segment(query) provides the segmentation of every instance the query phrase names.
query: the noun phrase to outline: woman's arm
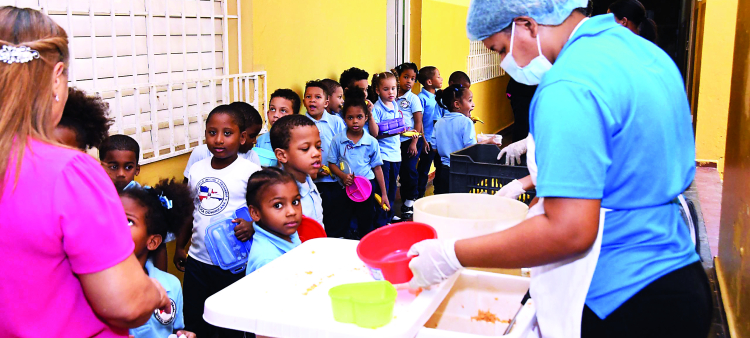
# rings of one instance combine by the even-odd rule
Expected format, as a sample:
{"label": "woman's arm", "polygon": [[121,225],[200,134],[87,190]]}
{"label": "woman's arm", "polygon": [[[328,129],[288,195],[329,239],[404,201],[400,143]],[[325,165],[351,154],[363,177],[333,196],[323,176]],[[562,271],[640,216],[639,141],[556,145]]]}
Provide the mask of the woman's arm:
{"label": "woman's arm", "polygon": [[469,267],[502,268],[516,268],[542,265],[562,260],[588,250],[593,244],[598,233],[601,200],[594,200],[563,198],[544,198],[545,214],[533,217],[505,231],[474,238],[456,241],[455,246],[456,255],[462,266]]}
{"label": "woman's arm", "polygon": [[133,254],[126,259],[113,267],[98,272],[87,274],[82,274],[78,276],[80,280],[84,293],[90,305],[96,314],[110,326],[125,328],[134,328],[145,324],[156,309],[170,307],[170,301],[165,291],[158,282],[148,277]]}

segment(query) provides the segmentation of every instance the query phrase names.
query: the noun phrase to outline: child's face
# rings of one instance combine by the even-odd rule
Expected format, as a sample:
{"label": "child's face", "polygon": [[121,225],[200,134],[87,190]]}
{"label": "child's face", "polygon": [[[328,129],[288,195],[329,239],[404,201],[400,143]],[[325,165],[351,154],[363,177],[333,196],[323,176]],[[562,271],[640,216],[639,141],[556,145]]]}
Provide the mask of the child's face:
{"label": "child's face", "polygon": [[285,98],[279,97],[274,97],[269,104],[269,109],[267,113],[267,121],[269,122],[269,126],[271,126],[280,118],[284,116],[289,115],[294,113],[293,108],[293,102]]}
{"label": "child's face", "polygon": [[246,129],[246,135],[247,135],[245,144],[240,147],[240,152],[245,153],[249,151],[253,148],[256,143],[257,137],[263,125],[252,125]]}
{"label": "child's face", "polygon": [[306,109],[308,114],[316,118],[320,117],[327,107],[329,102],[327,96],[325,92],[322,88],[316,87],[309,87],[305,90],[304,99],[304,105]]}
{"label": "child's face", "polygon": [[473,94],[470,90],[466,89],[464,93],[462,98],[453,103],[456,104],[459,112],[467,116],[470,116],[471,111],[474,109]]}
{"label": "child's face", "polygon": [[430,80],[432,87],[432,88],[437,89],[443,88],[442,87],[443,80],[440,74],[439,70],[435,69],[435,72],[433,76]]}
{"label": "child's face", "polygon": [[362,90],[365,96],[365,99],[367,99],[368,94],[367,89],[369,85],[367,79],[361,79],[363,80],[358,80],[353,83],[353,86]]}
{"label": "child's face", "polygon": [[105,155],[101,163],[107,173],[118,191],[122,191],[128,184],[134,180],[135,176],[139,174],[140,167],[137,163],[138,159],[133,151],[125,150],[110,150]]}
{"label": "child's face", "polygon": [[410,91],[412,88],[416,79],[416,72],[412,69],[407,69],[402,72],[398,79],[400,89],[404,92]]}
{"label": "child's face", "polygon": [[393,102],[397,96],[397,92],[396,79],[394,78],[386,78],[388,79],[381,80],[380,84],[377,89],[377,92],[383,102]]}
{"label": "child's face", "polygon": [[329,107],[331,112],[340,112],[343,107],[344,100],[343,99],[343,91],[342,87],[336,87],[336,88],[333,93],[329,98]]}
{"label": "child's face", "polygon": [[70,147],[79,149],[85,152],[84,146],[78,143],[77,139],[77,135],[75,131],[70,128],[58,125],[54,130],[53,135],[56,140],[62,144]]}
{"label": "child's face", "polygon": [[368,120],[365,113],[360,106],[353,106],[348,108],[344,119],[348,129],[356,134],[363,132],[363,127]]}
{"label": "child's face", "polygon": [[249,206],[250,212],[254,221],[259,223],[263,228],[279,237],[291,242],[291,235],[296,232],[302,220],[303,213],[300,201],[301,197],[298,191],[297,185],[293,182],[285,182],[271,185],[262,190],[261,195],[258,200],[259,206]]}
{"label": "child's face", "polygon": [[207,122],[206,127],[206,142],[209,150],[215,158],[222,159],[230,158],[237,155],[239,149],[246,141],[246,135],[244,130],[240,131],[239,127],[234,119],[231,115],[223,113],[214,113]]}
{"label": "child's face", "polygon": [[318,129],[314,126],[299,126],[290,130],[290,139],[288,149],[277,148],[276,153],[278,160],[284,164],[285,170],[292,173],[298,181],[303,182],[308,175],[313,177],[317,174],[321,167],[321,142]]}
{"label": "child's face", "polygon": [[147,208],[140,203],[138,201],[126,196],[122,196],[121,199],[131,233],[131,235],[135,245],[134,253],[139,260],[147,257],[149,251],[156,250],[163,240],[160,235],[149,235],[146,222],[146,218]]}

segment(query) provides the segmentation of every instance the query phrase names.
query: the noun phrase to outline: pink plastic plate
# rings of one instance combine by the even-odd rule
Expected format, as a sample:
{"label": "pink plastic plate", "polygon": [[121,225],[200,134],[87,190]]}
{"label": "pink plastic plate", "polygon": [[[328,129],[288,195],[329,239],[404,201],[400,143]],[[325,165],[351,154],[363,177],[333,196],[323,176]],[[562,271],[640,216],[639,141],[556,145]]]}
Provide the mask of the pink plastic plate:
{"label": "pink plastic plate", "polygon": [[366,200],[370,197],[372,190],[372,186],[369,180],[364,177],[360,176],[355,176],[354,181],[351,185],[346,187],[346,193],[350,199],[356,202],[362,202]]}

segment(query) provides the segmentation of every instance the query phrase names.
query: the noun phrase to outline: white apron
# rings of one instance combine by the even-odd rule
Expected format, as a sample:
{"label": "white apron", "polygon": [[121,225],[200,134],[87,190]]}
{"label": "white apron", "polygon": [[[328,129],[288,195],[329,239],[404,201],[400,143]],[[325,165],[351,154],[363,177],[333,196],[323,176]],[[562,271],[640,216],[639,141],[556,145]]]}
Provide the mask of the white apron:
{"label": "white apron", "polygon": [[[593,276],[600,252],[605,215],[608,210],[601,208],[600,215],[598,233],[595,241],[591,248],[583,253],[565,260],[537,267],[531,268],[531,278],[530,291],[537,313],[538,326],[531,337],[556,338],[576,338],[581,336],[581,329],[582,313],[590,284]],[[531,134],[527,140],[527,164],[533,182],[536,186],[537,168],[535,160],[535,144]],[[544,198],[540,198],[538,203],[529,210],[527,219],[544,213]]]}

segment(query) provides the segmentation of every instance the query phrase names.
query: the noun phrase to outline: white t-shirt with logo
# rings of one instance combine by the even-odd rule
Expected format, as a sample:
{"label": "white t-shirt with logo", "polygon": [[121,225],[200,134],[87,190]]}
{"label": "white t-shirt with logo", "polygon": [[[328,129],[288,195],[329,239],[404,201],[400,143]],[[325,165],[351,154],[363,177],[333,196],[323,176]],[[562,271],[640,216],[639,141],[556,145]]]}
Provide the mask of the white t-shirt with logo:
{"label": "white t-shirt with logo", "polygon": [[246,191],[249,178],[254,172],[261,170],[260,166],[240,157],[227,167],[220,170],[212,169],[211,164],[210,157],[195,163],[190,169],[188,183],[194,194],[194,200],[195,210],[193,214],[192,243],[189,249],[189,255],[202,263],[214,265],[206,249],[204,240],[206,229],[211,223],[211,219],[230,218],[235,210],[246,206]]}

